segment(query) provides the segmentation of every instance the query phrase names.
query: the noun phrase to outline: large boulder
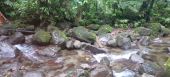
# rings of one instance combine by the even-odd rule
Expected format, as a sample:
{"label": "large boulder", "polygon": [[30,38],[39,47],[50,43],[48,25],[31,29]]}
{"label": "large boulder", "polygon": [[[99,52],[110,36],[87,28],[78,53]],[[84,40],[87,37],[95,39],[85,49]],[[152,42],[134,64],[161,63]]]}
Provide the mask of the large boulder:
{"label": "large boulder", "polygon": [[152,30],[151,35],[154,36],[158,36],[159,35],[161,31],[161,26],[163,26],[159,23],[149,23],[149,26],[148,27]]}
{"label": "large boulder", "polygon": [[33,37],[33,43],[40,45],[46,45],[50,43],[51,38],[51,34],[50,33],[43,30],[40,30],[36,32]]}
{"label": "large boulder", "polygon": [[97,33],[99,35],[108,34],[106,33],[111,33],[113,29],[110,25],[102,25],[99,29]]}
{"label": "large boulder", "polygon": [[161,66],[154,62],[148,61],[146,61],[146,62],[142,64],[142,66],[143,72],[151,75],[160,75],[164,73],[164,70]]}
{"label": "large boulder", "polygon": [[118,47],[122,47],[121,48],[126,50],[127,49],[131,48],[131,39],[127,37],[121,36],[123,35],[118,35],[116,38],[116,40]]}
{"label": "large boulder", "polygon": [[161,27],[161,32],[162,36],[166,36],[170,35],[170,29],[169,28]]}
{"label": "large boulder", "polygon": [[80,40],[81,41],[87,42],[90,43],[94,43],[94,42],[96,39],[96,34],[92,32],[91,32],[87,29],[81,26],[77,27],[74,27],[72,31],[73,31],[73,37],[74,37]]}
{"label": "large boulder", "polygon": [[152,30],[148,28],[142,27],[138,27],[140,28],[136,28],[135,30],[138,34],[139,33],[140,36],[149,36],[150,35]]}
{"label": "large boulder", "polygon": [[68,38],[65,33],[59,30],[56,30],[52,32],[52,40],[53,44],[60,45],[64,44],[68,39]]}

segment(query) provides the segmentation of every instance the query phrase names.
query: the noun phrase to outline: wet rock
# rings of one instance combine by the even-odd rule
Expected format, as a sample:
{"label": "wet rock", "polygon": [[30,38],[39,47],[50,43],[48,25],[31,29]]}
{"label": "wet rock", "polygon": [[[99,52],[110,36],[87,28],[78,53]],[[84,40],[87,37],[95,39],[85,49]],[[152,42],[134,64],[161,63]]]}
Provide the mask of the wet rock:
{"label": "wet rock", "polygon": [[80,41],[76,40],[75,40],[73,44],[73,46],[77,49],[81,48],[82,47],[82,43]]}
{"label": "wet rock", "polygon": [[42,72],[34,71],[30,71],[32,72],[27,72],[22,76],[25,77],[45,77]]}
{"label": "wet rock", "polygon": [[144,59],[140,56],[136,54],[131,55],[131,58],[130,59],[135,62],[140,63],[144,63]]}
{"label": "wet rock", "polygon": [[33,35],[27,35],[29,36],[25,36],[25,43],[30,44],[31,44],[33,39]]}
{"label": "wet rock", "polygon": [[110,25],[102,25],[97,32],[97,35],[101,35],[109,33],[111,33],[113,29]]}
{"label": "wet rock", "polygon": [[112,40],[110,43],[109,41],[113,39],[111,38],[113,38],[110,33],[106,33],[108,34],[100,35],[99,37],[99,41],[101,44],[106,46],[108,43],[109,42],[109,44],[112,44]]}
{"label": "wet rock", "polygon": [[131,70],[135,72],[140,72],[141,68],[141,64],[131,61],[132,60],[120,59],[122,60],[118,60],[116,61],[111,63],[111,65],[112,69],[116,72],[121,72],[127,69]]}
{"label": "wet rock", "polygon": [[55,29],[52,33],[52,40],[53,44],[59,45],[63,45],[68,39],[68,38],[65,33],[57,29]]}
{"label": "wet rock", "polygon": [[168,47],[168,53],[170,53],[170,47]]}
{"label": "wet rock", "polygon": [[48,32],[41,30],[40,30],[36,32],[33,37],[33,43],[40,45],[48,45],[50,42],[51,38],[51,34]]}
{"label": "wet rock", "polygon": [[116,47],[117,45],[116,39],[111,39],[113,40],[109,40],[107,43],[108,46],[112,47]]}
{"label": "wet rock", "polygon": [[5,42],[0,42],[0,59],[2,59],[6,58],[4,59],[9,58],[14,58],[15,56],[15,48],[11,45]]}
{"label": "wet rock", "polygon": [[108,51],[101,48],[99,48],[89,44],[84,44],[83,47],[85,50],[89,51],[93,54],[105,53],[108,52]]}
{"label": "wet rock", "polygon": [[112,71],[109,67],[102,65],[98,65],[92,72],[91,70],[90,77],[113,77]]}
{"label": "wet rock", "polygon": [[118,72],[118,73],[114,71],[114,73],[113,71],[114,77],[135,77],[136,74],[134,74],[136,73],[130,70],[127,69],[121,72]]}
{"label": "wet rock", "polygon": [[57,57],[57,52],[61,50],[61,48],[56,46],[49,46],[43,49],[38,51],[39,54],[44,56],[53,57]]}
{"label": "wet rock", "polygon": [[140,27],[136,29],[137,30],[134,30],[138,32],[140,36],[149,36],[150,35],[152,30],[148,28],[142,27]]}
{"label": "wet rock", "polygon": [[88,64],[81,64],[80,67],[84,69],[90,69],[92,67]]}
{"label": "wet rock", "polygon": [[73,37],[74,37],[80,40],[81,41],[87,42],[90,43],[94,43],[96,39],[96,34],[92,32],[89,32],[89,30],[81,26],[77,27],[74,27],[72,31],[73,31]]}
{"label": "wet rock", "polygon": [[60,77],[89,77],[89,71],[81,69],[73,69],[75,70],[70,70],[66,72],[66,73],[59,76]]}
{"label": "wet rock", "polygon": [[151,41],[150,42],[150,37],[148,36],[145,36],[141,37],[140,41],[139,39],[140,44],[144,46],[148,46],[149,45]]}
{"label": "wet rock", "polygon": [[147,74],[148,73],[144,73],[143,75],[142,73],[142,77],[155,77],[155,76]]}
{"label": "wet rock", "polygon": [[74,47],[73,43],[75,42],[72,40],[70,40],[66,42],[66,48],[71,49]]}
{"label": "wet rock", "polygon": [[151,75],[158,75],[163,74],[164,71],[163,70],[158,64],[150,61],[146,61],[146,62],[142,64],[142,66],[143,72]]}
{"label": "wet rock", "polygon": [[127,50],[127,49],[131,48],[131,42],[130,38],[128,38],[120,35],[116,37],[116,39],[117,45],[123,49]]}
{"label": "wet rock", "polygon": [[15,34],[10,37],[9,38],[9,42],[12,44],[20,44],[25,42],[25,36],[20,32],[16,32]]}
{"label": "wet rock", "polygon": [[46,62],[45,65],[46,66],[40,67],[46,70],[58,70],[63,68],[64,67],[63,63],[58,63],[54,61],[50,60]]}
{"label": "wet rock", "polygon": [[108,66],[110,66],[110,61],[107,57],[103,57],[100,62],[102,64]]}
{"label": "wet rock", "polygon": [[0,41],[4,41],[8,39],[10,37],[6,36],[0,36]]}

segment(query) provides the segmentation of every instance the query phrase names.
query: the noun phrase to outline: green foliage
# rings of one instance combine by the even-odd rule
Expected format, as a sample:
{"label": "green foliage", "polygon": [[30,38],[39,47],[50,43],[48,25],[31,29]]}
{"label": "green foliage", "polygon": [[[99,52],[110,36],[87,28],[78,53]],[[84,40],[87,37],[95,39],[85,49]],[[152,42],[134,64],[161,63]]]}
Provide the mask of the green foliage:
{"label": "green foliage", "polygon": [[[162,24],[166,26],[170,26],[170,21],[168,17],[170,16],[170,1],[168,0],[1,0],[0,3],[0,10],[7,15],[13,17],[11,18],[19,19],[23,20],[28,23],[39,23],[38,25],[43,22],[46,21],[53,21],[58,22],[66,20],[69,21],[74,22],[74,24],[78,26],[81,25],[86,26],[89,24],[101,24],[99,25],[107,24],[114,25],[120,27],[126,27],[127,29],[128,23],[132,23],[136,26],[139,26],[140,21],[141,22],[143,23],[143,19],[144,20],[148,22],[157,22]],[[128,20],[128,22],[126,23],[119,23],[120,22],[116,20]]]}

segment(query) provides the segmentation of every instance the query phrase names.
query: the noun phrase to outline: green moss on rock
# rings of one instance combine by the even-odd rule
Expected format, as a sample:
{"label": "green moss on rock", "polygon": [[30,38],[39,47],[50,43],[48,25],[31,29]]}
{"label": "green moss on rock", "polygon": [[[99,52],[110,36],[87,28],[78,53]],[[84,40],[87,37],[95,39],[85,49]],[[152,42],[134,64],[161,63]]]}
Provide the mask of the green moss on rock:
{"label": "green moss on rock", "polygon": [[112,32],[113,28],[109,25],[102,25],[99,29],[97,33],[99,35],[100,35]]}
{"label": "green moss on rock", "polygon": [[77,27],[74,27],[73,30],[73,37],[75,37],[82,41],[83,41],[91,43],[95,43],[94,42],[96,39],[96,34],[92,32],[91,32],[87,29],[81,26]]}
{"label": "green moss on rock", "polygon": [[34,43],[41,45],[46,45],[50,43],[51,38],[51,34],[50,33],[43,30],[40,30],[36,32],[33,38]]}

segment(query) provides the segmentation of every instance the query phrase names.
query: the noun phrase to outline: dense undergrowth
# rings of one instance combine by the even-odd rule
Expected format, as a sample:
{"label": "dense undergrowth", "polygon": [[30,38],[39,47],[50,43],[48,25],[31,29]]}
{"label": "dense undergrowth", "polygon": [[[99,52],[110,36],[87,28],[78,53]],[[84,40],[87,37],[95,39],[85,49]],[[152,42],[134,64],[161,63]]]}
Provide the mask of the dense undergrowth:
{"label": "dense undergrowth", "polygon": [[72,23],[76,26],[86,26],[90,24],[109,24],[115,27],[121,27],[125,28],[130,27],[144,26],[143,23],[148,22],[153,22],[160,23],[165,26],[169,26],[170,24],[170,1],[168,0],[1,0],[0,3],[0,11],[6,15],[9,18],[13,20],[20,20],[21,23],[27,24],[31,24],[37,26],[42,25],[42,23],[49,23],[47,24],[54,23],[55,25],[59,22],[61,22],[68,21]]}

